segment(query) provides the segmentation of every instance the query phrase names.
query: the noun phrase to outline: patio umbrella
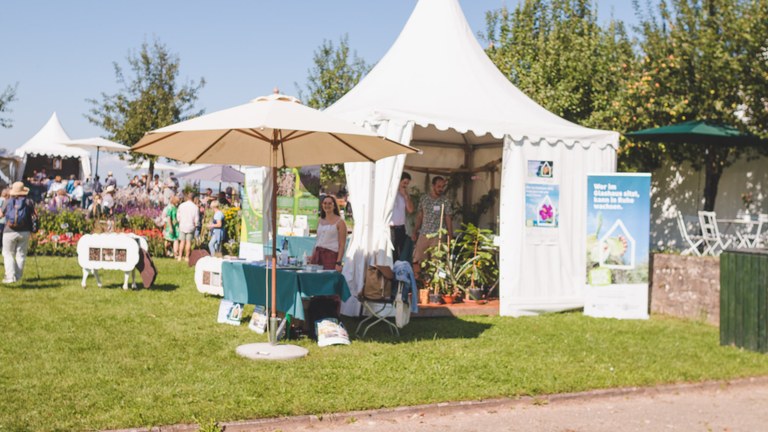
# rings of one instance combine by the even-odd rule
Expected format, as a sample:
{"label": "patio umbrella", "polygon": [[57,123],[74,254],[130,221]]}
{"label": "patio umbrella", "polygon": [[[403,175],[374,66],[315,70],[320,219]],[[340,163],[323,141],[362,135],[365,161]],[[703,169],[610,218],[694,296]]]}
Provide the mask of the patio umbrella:
{"label": "patio umbrella", "polygon": [[63,143],[68,146],[82,148],[87,150],[96,149],[97,154],[95,172],[94,177],[98,175],[99,155],[101,149],[112,152],[126,152],[131,150],[131,148],[127,146],[118,143],[99,137],[94,137],[92,138],[78,139],[65,142]]}
{"label": "patio umbrella", "polygon": [[[302,105],[296,98],[278,94],[256,98],[248,103],[185,121],[149,132],[133,147],[133,151],[166,157],[191,163],[234,164],[271,167],[273,185],[277,184],[277,168],[348,162],[371,162],[398,154],[417,153],[417,149],[380,137],[368,130],[320,111]],[[271,340],[275,343],[276,305],[276,258],[273,252],[271,289],[272,297],[270,327]],[[272,251],[276,251],[276,188],[273,186],[271,200]]]}
{"label": "patio umbrella", "polygon": [[209,165],[209,166],[181,173],[176,177],[180,179],[185,178],[195,180],[210,181],[214,182],[243,183],[245,178],[245,174],[235,169],[228,165]]}
{"label": "patio umbrella", "polygon": [[628,138],[636,140],[655,142],[703,144],[736,145],[755,145],[761,142],[760,138],[731,126],[704,120],[694,120],[681,123],[645,129],[624,134]]}
{"label": "patio umbrella", "polygon": [[704,192],[705,203],[704,210],[709,211],[713,210],[719,181],[722,174],[723,166],[720,154],[728,147],[764,145],[765,141],[758,137],[747,132],[742,131],[732,126],[706,120],[693,120],[687,122],[640,130],[623,134],[631,140],[673,144],[688,144],[702,147],[702,153],[704,157],[705,187]]}

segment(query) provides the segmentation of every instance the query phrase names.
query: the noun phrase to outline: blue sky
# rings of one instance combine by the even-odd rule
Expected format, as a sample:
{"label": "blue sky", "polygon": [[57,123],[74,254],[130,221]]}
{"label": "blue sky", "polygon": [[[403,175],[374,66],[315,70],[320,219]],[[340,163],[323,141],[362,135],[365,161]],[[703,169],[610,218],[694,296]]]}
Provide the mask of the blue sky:
{"label": "blue sky", "polygon": [[[113,61],[125,66],[125,58],[145,42],[156,38],[181,58],[181,80],[207,80],[195,107],[210,112],[240,104],[278,88],[285,94],[298,95],[296,83],[304,87],[314,52],[324,39],[335,41],[348,33],[350,46],[369,63],[378,62],[396,38],[416,4],[416,0],[268,0],[178,1],[174,0],[88,1],[84,0],[50,1],[26,0],[3,2],[0,17],[0,39],[3,43],[0,71],[0,91],[18,82],[17,101],[11,104],[13,125],[10,129],[0,128],[0,148],[14,150],[34,135],[56,111],[68,135],[74,139],[105,135],[104,131],[90,124],[83,116],[90,107],[85,98],[99,99],[102,92],[113,93],[118,90],[113,71]],[[485,31],[485,12],[504,6],[513,9],[519,0],[459,0],[474,33]],[[598,0],[599,21],[604,24],[611,15],[628,23],[635,21],[630,0]]]}

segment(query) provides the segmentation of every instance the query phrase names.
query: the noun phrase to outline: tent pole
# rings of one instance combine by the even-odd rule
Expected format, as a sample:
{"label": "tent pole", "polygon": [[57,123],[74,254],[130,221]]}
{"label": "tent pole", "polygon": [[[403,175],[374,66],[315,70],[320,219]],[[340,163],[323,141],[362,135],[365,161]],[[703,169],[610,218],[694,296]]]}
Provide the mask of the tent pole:
{"label": "tent pole", "polygon": [[95,179],[95,178],[98,174],[99,159],[100,147],[97,146],[97,153],[96,164],[95,173],[93,178]]}

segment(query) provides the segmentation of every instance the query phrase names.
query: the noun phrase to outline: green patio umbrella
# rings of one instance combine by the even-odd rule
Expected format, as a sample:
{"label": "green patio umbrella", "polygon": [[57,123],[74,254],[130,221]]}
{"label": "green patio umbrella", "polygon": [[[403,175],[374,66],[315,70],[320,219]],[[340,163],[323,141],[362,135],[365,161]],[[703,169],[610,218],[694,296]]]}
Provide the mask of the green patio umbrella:
{"label": "green patio umbrella", "polygon": [[671,144],[687,144],[695,146],[701,146],[705,176],[704,202],[704,210],[709,211],[713,210],[719,182],[723,169],[723,163],[726,159],[724,151],[732,147],[742,147],[764,145],[765,141],[754,135],[729,125],[707,120],[694,120],[685,122],[625,133],[624,136],[632,140]]}
{"label": "green patio umbrella", "polygon": [[634,140],[655,142],[676,143],[734,145],[756,145],[762,142],[760,138],[747,132],[742,131],[732,126],[705,120],[693,120],[681,123],[645,129],[624,134],[627,137]]}

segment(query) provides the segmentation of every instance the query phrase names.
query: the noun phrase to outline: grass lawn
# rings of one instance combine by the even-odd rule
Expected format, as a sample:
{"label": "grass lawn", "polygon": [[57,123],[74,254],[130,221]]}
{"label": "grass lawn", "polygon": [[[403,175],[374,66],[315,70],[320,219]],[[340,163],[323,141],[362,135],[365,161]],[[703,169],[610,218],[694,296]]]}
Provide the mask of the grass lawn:
{"label": "grass lawn", "polygon": [[[259,362],[241,358],[234,353],[239,344],[267,341],[243,325],[238,327],[216,323],[219,298],[202,296],[193,285],[193,269],[174,261],[159,258],[157,284],[152,290],[122,291],[122,272],[103,272],[104,288],[98,289],[91,277],[87,290],[80,287],[81,272],[75,258],[40,257],[28,259],[26,283],[0,287],[0,430],[82,430],[154,426],[212,420],[226,421],[299,414],[322,413],[449,401],[581,391],[591,389],[730,378],[768,374],[768,356],[719,345],[718,328],[703,323],[658,317],[643,322],[588,318],[579,313],[555,314],[528,318],[486,317],[414,319],[397,340],[383,327],[373,328],[365,340],[354,340],[350,346],[318,347],[308,339],[295,342],[311,351],[307,358],[289,362]],[[357,320],[347,320],[347,328],[353,333]]]}

